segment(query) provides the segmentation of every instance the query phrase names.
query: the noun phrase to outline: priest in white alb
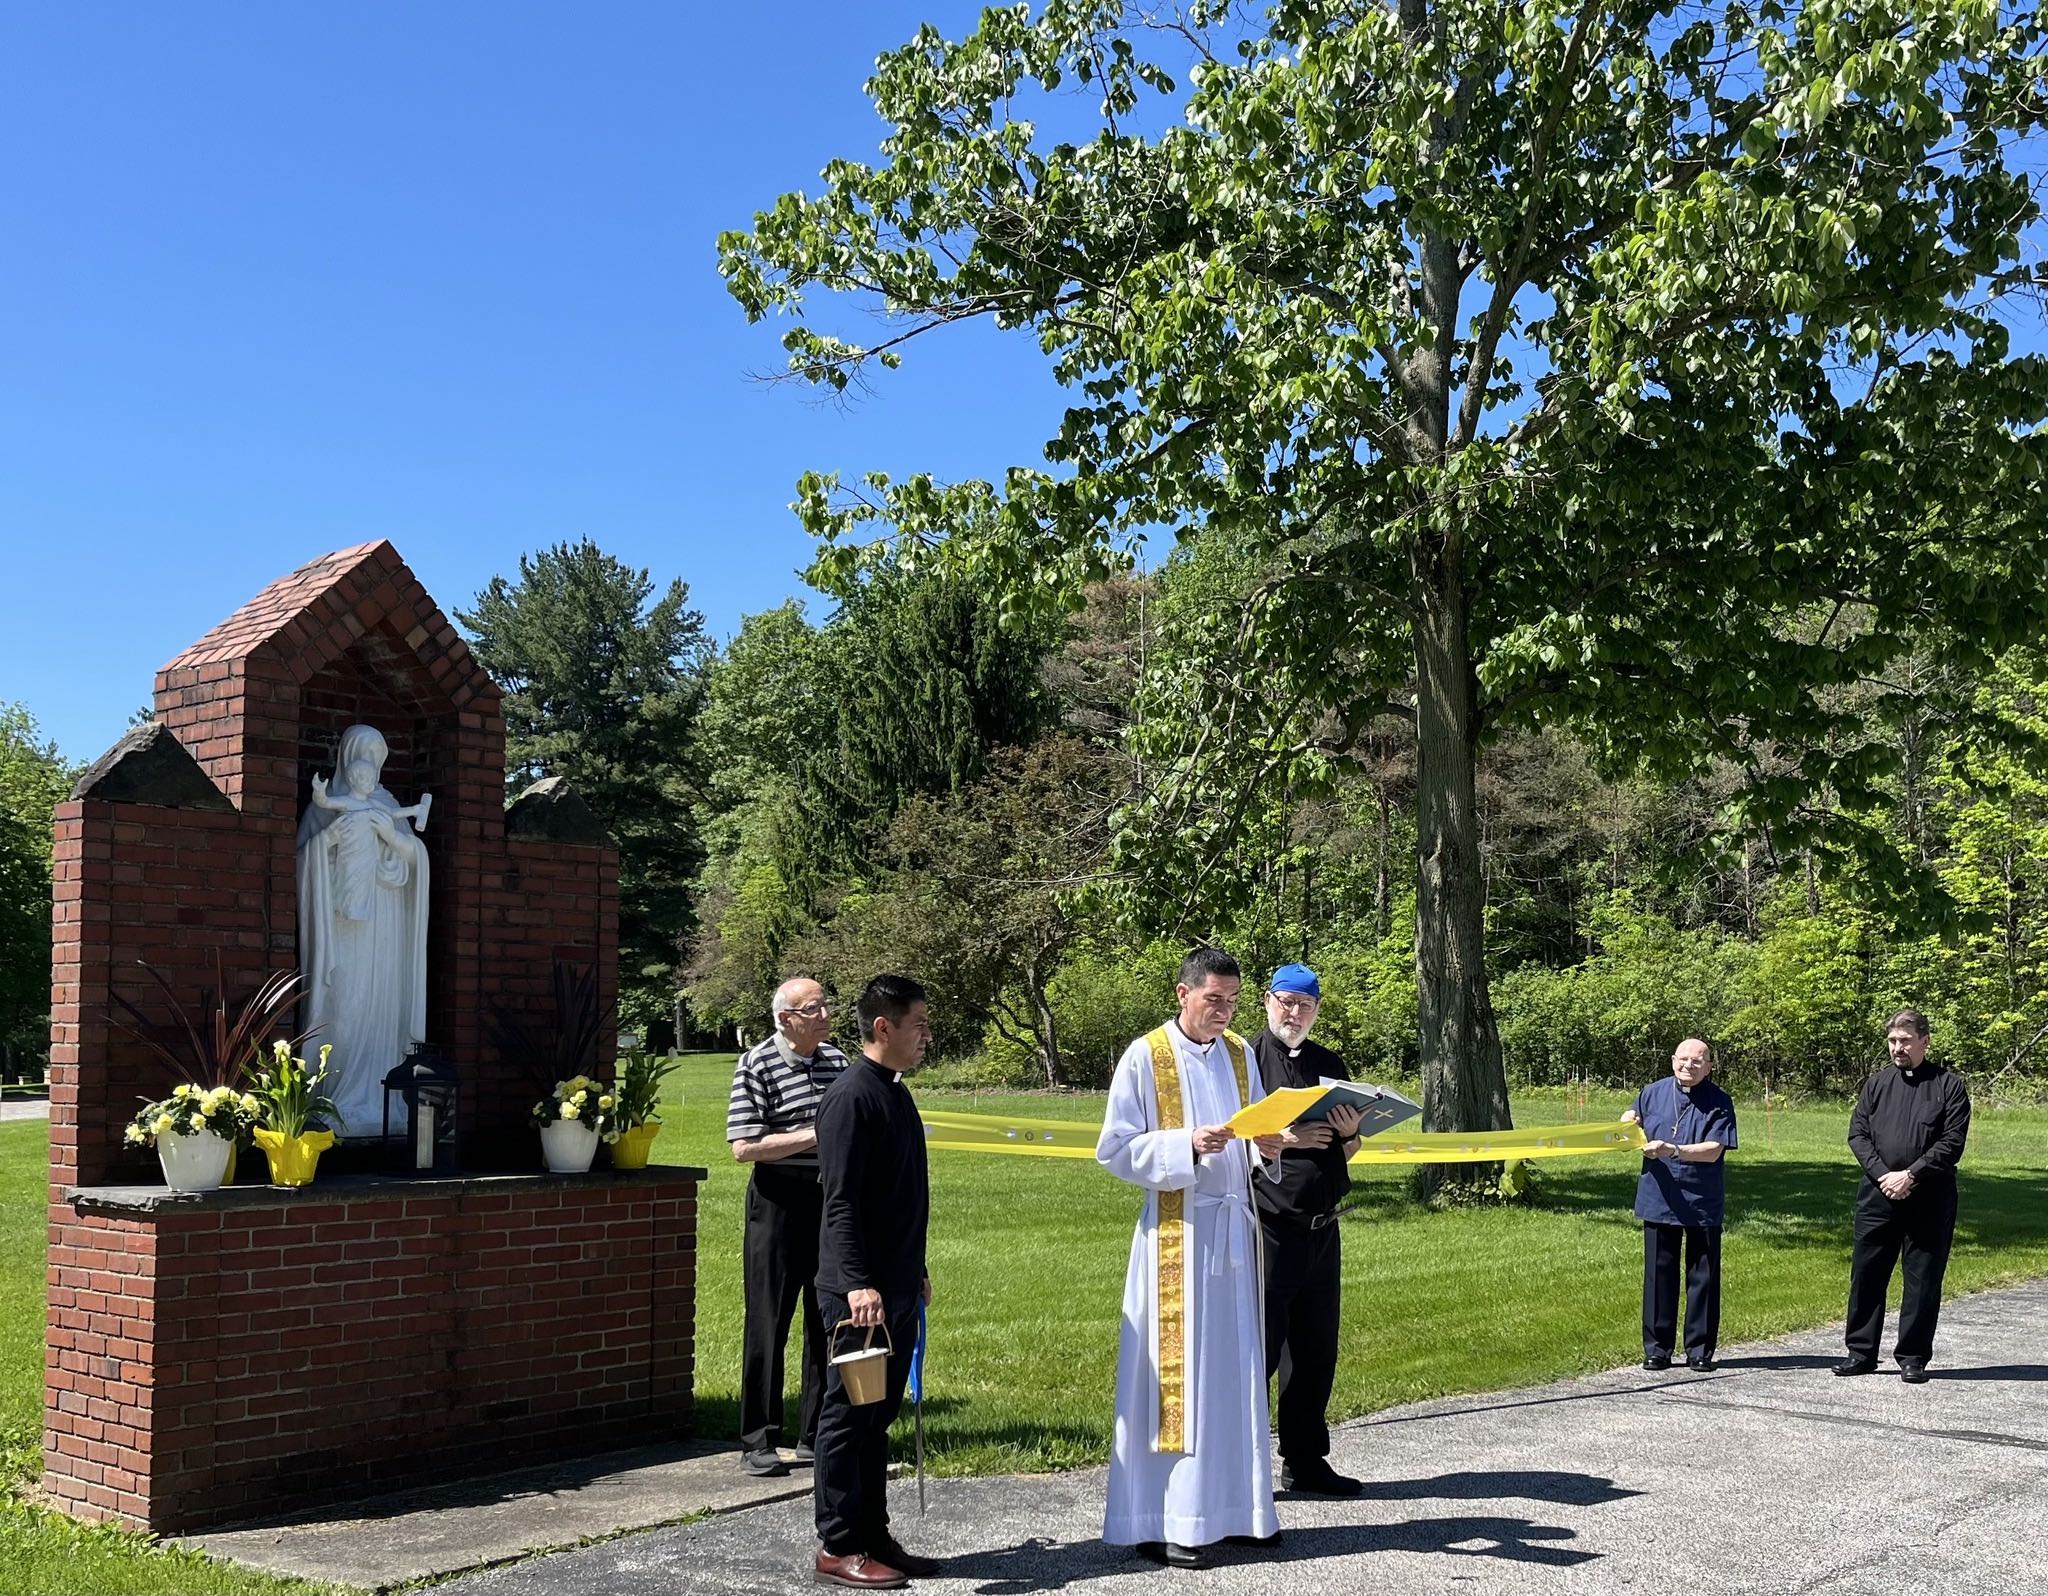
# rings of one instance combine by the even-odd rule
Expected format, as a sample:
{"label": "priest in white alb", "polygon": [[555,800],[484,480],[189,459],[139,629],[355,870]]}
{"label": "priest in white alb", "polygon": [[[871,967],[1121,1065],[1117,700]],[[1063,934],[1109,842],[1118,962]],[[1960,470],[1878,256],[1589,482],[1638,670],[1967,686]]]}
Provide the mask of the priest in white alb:
{"label": "priest in white alb", "polygon": [[1147,1193],[1132,1244],[1123,1300],[1114,1437],[1103,1539],[1177,1568],[1204,1567],[1207,1547],[1223,1541],[1268,1545],[1279,1537],[1269,1452],[1258,1225],[1249,1184],[1287,1139],[1238,1140],[1225,1122],[1264,1094],[1255,1056],[1228,1028],[1242,981],[1236,960],[1216,949],[1198,949],[1184,961],[1177,986],[1179,1017],[1130,1045],[1116,1067],[1097,1150],[1101,1165]]}

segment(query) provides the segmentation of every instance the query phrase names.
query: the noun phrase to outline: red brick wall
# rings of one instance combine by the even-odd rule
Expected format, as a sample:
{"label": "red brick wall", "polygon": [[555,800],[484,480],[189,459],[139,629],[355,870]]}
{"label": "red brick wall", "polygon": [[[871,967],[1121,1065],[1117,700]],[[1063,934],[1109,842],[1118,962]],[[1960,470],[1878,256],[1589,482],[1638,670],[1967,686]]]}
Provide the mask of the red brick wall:
{"label": "red brick wall", "polygon": [[53,1204],[44,1487],[73,1512],[158,1530],[197,1528],[468,1471],[667,1438],[688,1430],[694,1374],[695,1171],[664,1169],[644,1177],[506,1178],[433,1187],[397,1182],[341,1182],[303,1194],[244,1190],[116,1214],[102,1200]]}

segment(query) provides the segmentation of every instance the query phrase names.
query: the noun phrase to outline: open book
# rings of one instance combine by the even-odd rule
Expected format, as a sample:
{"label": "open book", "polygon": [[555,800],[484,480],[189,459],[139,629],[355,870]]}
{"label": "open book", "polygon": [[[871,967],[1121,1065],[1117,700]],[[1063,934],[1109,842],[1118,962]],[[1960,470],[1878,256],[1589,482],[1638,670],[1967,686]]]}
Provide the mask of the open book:
{"label": "open book", "polygon": [[1327,1117],[1333,1107],[1350,1106],[1361,1111],[1360,1136],[1374,1136],[1419,1114],[1421,1106],[1389,1087],[1322,1078],[1316,1087],[1278,1089],[1233,1115],[1228,1123],[1238,1137],[1247,1139],[1280,1131],[1294,1124],[1317,1122]]}

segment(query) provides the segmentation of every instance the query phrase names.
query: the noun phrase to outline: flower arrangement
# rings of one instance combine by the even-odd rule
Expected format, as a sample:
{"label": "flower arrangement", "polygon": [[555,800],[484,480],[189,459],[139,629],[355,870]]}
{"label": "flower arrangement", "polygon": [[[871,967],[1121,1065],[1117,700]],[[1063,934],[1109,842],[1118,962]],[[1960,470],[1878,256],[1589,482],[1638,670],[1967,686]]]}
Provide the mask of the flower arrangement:
{"label": "flower arrangement", "polygon": [[234,1142],[259,1123],[260,1103],[250,1092],[236,1092],[226,1084],[203,1089],[183,1082],[165,1099],[145,1102],[126,1129],[125,1140],[131,1146],[154,1147],[160,1137],[175,1135],[189,1136],[208,1130],[229,1142]]}
{"label": "flower arrangement", "polygon": [[606,1141],[616,1141],[618,1133],[618,1098],[600,1082],[579,1074],[567,1080],[557,1081],[549,1095],[534,1104],[532,1116],[537,1126],[544,1127],[562,1121],[579,1123]]}
{"label": "flower arrangement", "polygon": [[[333,1046],[323,1044],[318,1053],[318,1068],[310,1071],[304,1058],[294,1055],[290,1042],[279,1039],[270,1056],[255,1068],[252,1094],[259,1106],[260,1121],[251,1134],[268,1159],[274,1186],[303,1187],[314,1179],[320,1154],[334,1144],[333,1127],[344,1120],[331,1096],[322,1090],[328,1076],[327,1063]],[[314,1120],[327,1122],[316,1128]]]}
{"label": "flower arrangement", "polygon": [[677,1059],[651,1054],[629,1054],[622,1062],[616,1091],[618,1127],[623,1131],[650,1123],[659,1123],[658,1113],[663,1083],[681,1066]]}
{"label": "flower arrangement", "polygon": [[309,1071],[306,1059],[294,1055],[290,1043],[280,1038],[274,1045],[271,1056],[255,1068],[252,1094],[259,1106],[260,1125],[287,1139],[306,1135],[316,1119],[339,1125],[343,1118],[331,1096],[322,1090],[328,1078],[327,1062],[333,1047],[325,1044],[318,1051],[318,1069]]}

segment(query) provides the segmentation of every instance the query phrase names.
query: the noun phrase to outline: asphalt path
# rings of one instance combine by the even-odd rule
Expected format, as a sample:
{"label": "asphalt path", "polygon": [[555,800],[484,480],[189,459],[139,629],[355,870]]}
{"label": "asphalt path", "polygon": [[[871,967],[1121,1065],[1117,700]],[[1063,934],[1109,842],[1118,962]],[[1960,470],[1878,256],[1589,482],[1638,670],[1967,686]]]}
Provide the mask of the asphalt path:
{"label": "asphalt path", "polygon": [[[2048,1596],[2048,1561],[2037,1535],[2048,1490],[2048,1280],[1953,1301],[1944,1310],[1931,1382],[1907,1387],[1888,1363],[1879,1375],[1841,1380],[1827,1371],[1842,1354],[1839,1327],[1728,1350],[1714,1375],[1619,1370],[1532,1389],[1393,1410],[1337,1429],[1332,1461],[1369,1483],[1360,1500],[1279,1499],[1284,1541],[1272,1550],[1229,1549],[1206,1571],[1167,1571],[1099,1541],[1104,1471],[931,1482],[929,1516],[920,1520],[912,1480],[891,1486],[893,1525],[906,1546],[949,1560],[946,1576],[914,1582],[926,1596],[1015,1596],[1080,1587],[1127,1596],[1368,1591],[1430,1596],[1739,1592],[1762,1596]],[[810,1502],[800,1498],[532,1559],[437,1586],[445,1596],[648,1596],[815,1591]]]}

